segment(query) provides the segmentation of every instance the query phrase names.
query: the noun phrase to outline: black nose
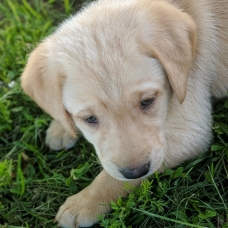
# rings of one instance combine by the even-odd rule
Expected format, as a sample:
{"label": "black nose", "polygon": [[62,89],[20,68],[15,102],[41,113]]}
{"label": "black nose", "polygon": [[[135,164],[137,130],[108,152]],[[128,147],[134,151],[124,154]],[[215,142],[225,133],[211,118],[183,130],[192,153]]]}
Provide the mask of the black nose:
{"label": "black nose", "polygon": [[130,179],[136,179],[141,177],[147,174],[150,168],[150,163],[146,163],[139,167],[135,168],[124,168],[120,170],[121,173],[125,178]]}

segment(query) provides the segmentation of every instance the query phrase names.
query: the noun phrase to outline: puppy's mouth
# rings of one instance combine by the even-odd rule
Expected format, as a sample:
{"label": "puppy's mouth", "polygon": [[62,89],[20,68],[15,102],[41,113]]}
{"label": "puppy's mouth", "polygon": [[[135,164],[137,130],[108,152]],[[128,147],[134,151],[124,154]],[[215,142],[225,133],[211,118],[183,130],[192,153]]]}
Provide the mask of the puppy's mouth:
{"label": "puppy's mouth", "polygon": [[113,164],[110,162],[104,162],[106,163],[102,163],[102,164],[104,168],[109,174],[111,176],[115,178],[116,179],[123,181],[129,181],[147,177],[151,175],[152,173],[156,171],[157,170],[153,170],[151,163],[152,162],[148,162],[143,164],[136,167],[119,168],[119,169]]}
{"label": "puppy's mouth", "polygon": [[109,174],[110,175],[116,179],[123,181],[129,181],[143,178],[143,179],[151,175],[156,171],[161,172],[161,167],[163,167],[164,158],[164,154],[163,150],[158,150],[160,156],[158,156],[154,157],[152,153],[149,159],[145,159],[144,162],[138,163],[133,165],[129,163],[127,163],[131,165],[121,167],[116,164],[115,164],[109,160],[100,160],[103,167]]}

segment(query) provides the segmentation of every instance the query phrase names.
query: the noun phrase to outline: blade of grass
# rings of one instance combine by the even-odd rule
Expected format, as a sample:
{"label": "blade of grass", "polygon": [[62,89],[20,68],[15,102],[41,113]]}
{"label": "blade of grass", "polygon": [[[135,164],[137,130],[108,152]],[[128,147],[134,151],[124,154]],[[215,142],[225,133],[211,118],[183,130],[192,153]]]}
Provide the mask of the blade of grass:
{"label": "blade of grass", "polygon": [[134,210],[150,216],[153,217],[158,218],[164,220],[170,221],[171,222],[180,224],[191,227],[200,228],[206,228],[203,226],[197,225],[188,223],[173,219],[165,217],[166,216],[160,216],[160,215],[149,212],[135,208],[131,208]]}
{"label": "blade of grass", "polygon": [[8,1],[8,4],[13,13],[13,14],[15,18],[19,25],[20,23],[21,25],[21,22],[20,17],[19,17],[16,9],[14,4],[10,1]]}
{"label": "blade of grass", "polygon": [[223,204],[226,211],[228,212],[227,206],[225,202],[224,201],[223,197],[222,197],[218,188],[215,182],[212,174],[211,173],[210,167],[208,166],[210,178],[211,178],[213,185],[215,188]]}

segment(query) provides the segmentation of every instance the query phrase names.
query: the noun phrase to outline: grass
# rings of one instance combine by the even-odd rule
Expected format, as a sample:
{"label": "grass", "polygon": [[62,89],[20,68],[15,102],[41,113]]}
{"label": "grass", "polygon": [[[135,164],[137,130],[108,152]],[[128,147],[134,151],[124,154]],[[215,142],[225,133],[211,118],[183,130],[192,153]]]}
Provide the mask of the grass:
{"label": "grass", "polygon": [[[23,0],[19,1],[1,0],[0,5],[0,149],[0,228],[34,228],[39,227],[52,228],[57,226],[52,222],[59,207],[69,195],[75,194],[91,183],[96,174],[101,170],[100,166],[92,146],[82,138],[72,150],[53,152],[46,148],[44,141],[46,129],[51,118],[37,107],[21,90],[19,78],[27,59],[28,55],[40,40],[55,30],[58,23],[79,9],[84,1],[52,0]],[[144,228],[151,227],[209,227],[228,228],[228,222],[228,100],[223,100],[214,105],[214,122],[213,129],[215,138],[211,146],[205,153],[173,170],[168,169],[162,174],[155,173],[150,179],[145,181],[140,188],[135,188],[128,198],[121,198],[116,202],[112,202],[112,213],[105,217],[101,216],[99,224],[93,227],[127,228],[140,227]]]}

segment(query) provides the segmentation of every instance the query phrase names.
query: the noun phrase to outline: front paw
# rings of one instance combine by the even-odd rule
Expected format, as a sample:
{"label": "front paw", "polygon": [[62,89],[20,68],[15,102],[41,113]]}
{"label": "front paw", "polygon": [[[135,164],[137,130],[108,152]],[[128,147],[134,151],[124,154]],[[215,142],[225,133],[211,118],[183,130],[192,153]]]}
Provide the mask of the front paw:
{"label": "front paw", "polygon": [[50,149],[55,150],[68,149],[72,147],[73,147],[77,140],[76,138],[72,138],[65,130],[61,125],[61,124],[56,121],[57,120],[52,120],[52,121],[48,129],[47,129],[45,142],[49,147]]}
{"label": "front paw", "polygon": [[90,194],[92,193],[86,189],[85,189],[79,193],[68,198],[65,202],[60,208],[57,214],[55,219],[58,223],[59,226],[66,228],[88,227],[92,226],[93,224],[97,223],[99,215],[106,214],[110,211],[110,205],[104,202],[103,202],[102,198],[98,198],[95,196]]}

